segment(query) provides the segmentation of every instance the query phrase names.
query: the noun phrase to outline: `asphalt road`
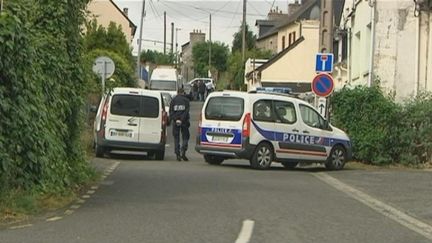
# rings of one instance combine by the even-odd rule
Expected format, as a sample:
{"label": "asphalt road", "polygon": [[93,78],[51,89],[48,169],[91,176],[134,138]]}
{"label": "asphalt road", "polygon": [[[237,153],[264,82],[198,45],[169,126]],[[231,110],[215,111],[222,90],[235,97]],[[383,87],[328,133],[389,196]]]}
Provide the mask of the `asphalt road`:
{"label": "asphalt road", "polygon": [[[94,242],[246,242],[260,243],[275,242],[350,242],[432,242],[432,230],[428,235],[432,222],[432,172],[397,170],[347,170],[328,173],[322,167],[312,168],[301,168],[289,171],[277,165],[267,171],[258,171],[250,169],[247,161],[235,160],[229,161],[220,166],[209,166],[193,149],[195,139],[190,140],[189,162],[176,162],[174,156],[171,137],[165,161],[152,161],[143,156],[117,155],[102,159],[95,159],[94,163],[104,171],[104,180],[81,196],[81,200],[61,210],[47,214],[0,231],[0,242],[39,242],[43,243]],[[191,129],[192,139],[196,133],[197,121],[201,103],[193,103],[191,115],[193,119]]]}

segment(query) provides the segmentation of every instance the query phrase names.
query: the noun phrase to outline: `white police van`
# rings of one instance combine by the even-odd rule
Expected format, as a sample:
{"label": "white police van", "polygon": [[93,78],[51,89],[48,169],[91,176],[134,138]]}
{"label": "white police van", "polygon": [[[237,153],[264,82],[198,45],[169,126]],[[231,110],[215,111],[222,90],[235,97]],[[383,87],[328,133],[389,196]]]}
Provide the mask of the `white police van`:
{"label": "white police van", "polygon": [[231,91],[225,91],[211,93],[204,104],[200,117],[199,128],[196,145],[196,151],[204,155],[204,160],[210,164],[221,164],[225,159],[236,158],[248,159],[253,169],[268,169],[273,161],[282,163],[285,168],[295,168],[299,162],[306,163],[324,163],[327,169],[336,170],[342,169],[347,161],[351,159],[352,151],[350,139],[343,131],[330,125],[319,113],[316,109],[306,102],[291,95],[261,92],[250,93]]}

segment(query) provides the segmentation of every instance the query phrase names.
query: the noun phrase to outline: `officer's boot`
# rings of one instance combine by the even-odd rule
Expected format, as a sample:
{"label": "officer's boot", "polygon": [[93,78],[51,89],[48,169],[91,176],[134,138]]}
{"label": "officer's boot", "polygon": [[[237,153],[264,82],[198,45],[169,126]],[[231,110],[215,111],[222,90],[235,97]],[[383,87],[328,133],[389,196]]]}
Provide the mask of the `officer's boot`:
{"label": "officer's boot", "polygon": [[181,158],[180,154],[176,154],[176,157],[177,161],[181,161],[182,157]]}
{"label": "officer's boot", "polygon": [[189,161],[189,160],[186,156],[186,151],[182,151],[181,159],[183,159],[185,161]]}

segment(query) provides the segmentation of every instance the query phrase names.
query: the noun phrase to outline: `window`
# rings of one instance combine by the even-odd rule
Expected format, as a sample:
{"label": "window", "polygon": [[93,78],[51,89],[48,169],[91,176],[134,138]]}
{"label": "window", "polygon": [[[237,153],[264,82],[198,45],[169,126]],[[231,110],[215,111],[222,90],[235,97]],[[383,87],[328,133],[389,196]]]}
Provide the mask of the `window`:
{"label": "window", "polygon": [[140,117],[153,118],[157,118],[159,115],[159,104],[158,99],[153,97],[141,96],[142,102],[142,107]]}
{"label": "window", "polygon": [[293,34],[293,42],[292,40],[293,44],[296,40],[296,32],[291,33]]}
{"label": "window", "polygon": [[272,122],[274,122],[274,113],[272,107],[272,101],[270,100],[260,100],[256,102],[255,101],[253,108],[253,119],[257,121]]}
{"label": "window", "polygon": [[285,36],[282,36],[282,50],[285,49]]}
{"label": "window", "polygon": [[315,110],[308,106],[302,105],[300,105],[300,111],[303,122],[310,127],[319,128],[321,129],[325,127],[325,121]]}
{"label": "window", "polygon": [[214,97],[209,100],[205,110],[205,115],[206,119],[215,120],[239,121],[243,115],[244,109],[244,102],[242,98],[232,97]]}
{"label": "window", "polygon": [[112,102],[111,109],[111,114],[116,115],[122,116],[141,117],[155,118],[159,116],[159,102],[157,98],[151,97],[131,95],[114,95],[111,102]]}
{"label": "window", "polygon": [[126,95],[114,95],[111,102],[112,102],[111,109],[111,114],[123,116],[139,116],[140,106],[140,96]]}
{"label": "window", "polygon": [[151,80],[150,85],[150,89],[153,90],[161,90],[172,91],[176,91],[177,89],[177,81],[173,80]]}
{"label": "window", "polygon": [[295,108],[293,104],[289,102],[279,101],[274,101],[274,109],[276,116],[276,122],[284,123],[289,124],[294,124],[297,120]]}

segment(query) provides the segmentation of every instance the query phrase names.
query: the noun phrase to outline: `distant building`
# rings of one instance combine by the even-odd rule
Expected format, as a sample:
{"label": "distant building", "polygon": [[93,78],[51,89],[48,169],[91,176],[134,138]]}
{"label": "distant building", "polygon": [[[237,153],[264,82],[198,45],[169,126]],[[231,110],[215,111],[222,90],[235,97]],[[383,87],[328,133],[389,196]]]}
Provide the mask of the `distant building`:
{"label": "distant building", "polygon": [[128,9],[126,8],[122,10],[111,0],[91,0],[87,8],[89,12],[88,18],[92,19],[95,18],[98,24],[103,26],[108,27],[111,22],[113,22],[121,26],[122,30],[124,33],[128,42],[132,43],[137,27],[128,17]]}
{"label": "distant building", "polygon": [[195,78],[195,74],[194,67],[192,51],[194,45],[201,42],[205,42],[205,33],[203,33],[199,30],[195,30],[192,32],[190,32],[190,41],[182,45],[181,58],[182,65],[181,70],[181,74],[184,80],[184,81],[188,81],[194,78]]}

